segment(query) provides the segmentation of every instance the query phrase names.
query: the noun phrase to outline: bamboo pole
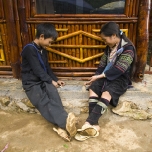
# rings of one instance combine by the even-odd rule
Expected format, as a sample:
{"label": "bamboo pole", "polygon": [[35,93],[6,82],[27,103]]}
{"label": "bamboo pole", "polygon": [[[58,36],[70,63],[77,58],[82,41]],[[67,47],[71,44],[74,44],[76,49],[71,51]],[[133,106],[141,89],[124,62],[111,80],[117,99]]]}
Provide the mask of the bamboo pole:
{"label": "bamboo pole", "polygon": [[7,27],[5,23],[3,27],[4,29],[4,33],[6,41],[3,41],[7,43],[5,44],[6,43],[2,43],[7,46],[5,46],[6,50],[4,51],[5,53],[5,54],[7,61],[7,65],[10,65],[11,61],[10,50],[10,46],[8,40]]}
{"label": "bamboo pole", "polygon": [[[57,55],[57,60],[63,60],[65,59],[61,56]],[[61,32],[63,31],[59,32],[59,37],[63,36],[63,32]],[[61,67],[65,65],[63,64],[56,64],[56,66],[60,66]],[[63,27],[64,26],[60,24],[59,27],[59,29],[62,29]],[[64,50],[65,49],[61,48],[60,47],[60,51],[64,53],[63,49]],[[59,44],[64,44],[64,40],[63,40],[59,42],[61,43]]]}
{"label": "bamboo pole", "polygon": [[[84,48],[83,50],[83,54],[84,58],[87,58],[88,54],[87,56],[87,49]],[[83,41],[84,39],[83,44],[85,45],[89,45],[87,44],[87,40],[86,36],[83,36]],[[84,30],[83,31],[87,32],[88,30],[88,29],[87,25],[82,26],[84,27]],[[87,63],[84,63],[83,66],[86,67],[87,67]]]}
{"label": "bamboo pole", "polygon": [[84,25],[89,24],[102,24],[107,23],[107,20],[110,21],[114,21],[118,23],[122,23],[123,20],[123,23],[128,23],[133,22],[133,23],[137,22],[138,18],[137,17],[127,18],[114,18],[113,14],[112,16],[111,14],[111,18],[108,19],[109,18],[101,19],[103,18],[94,19],[96,18],[91,19],[91,17],[89,22],[87,18],[87,21],[85,18],[80,21],[71,21],[71,22],[69,21],[67,24],[67,20],[69,20],[71,19],[65,18],[61,18],[63,19],[59,18],[61,19],[55,18],[53,21],[52,17],[49,21],[49,19],[42,18],[44,19],[40,18],[39,18],[36,20],[32,18],[29,20],[27,20],[27,23],[35,24],[39,23],[44,22],[48,23],[47,22],[55,24],[66,24],[70,25],[75,24],[80,24]]}
{"label": "bamboo pole", "polygon": [[86,73],[82,72],[53,72],[59,77],[64,77],[62,76],[67,77],[90,77],[95,74],[93,73],[95,72],[84,72]]}
{"label": "bamboo pole", "polygon": [[135,12],[135,16],[138,16],[139,8],[140,0],[136,0],[136,7]]}
{"label": "bamboo pole", "polygon": [[129,16],[130,4],[130,0],[126,0],[125,5],[125,14],[127,18]]}
{"label": "bamboo pole", "polygon": [[130,31],[129,29],[130,33],[129,31],[129,37],[131,40],[132,41],[133,41],[133,37],[134,33],[133,28],[133,24],[130,24],[129,27]]}
{"label": "bamboo pole", "polygon": [[[22,50],[22,44],[21,37],[20,26],[19,19],[18,10],[17,5],[18,7],[17,2],[17,0],[13,0],[13,5],[14,3],[13,7],[14,5],[14,18],[16,27],[17,41],[19,53],[20,54]],[[19,55],[19,60],[20,62],[20,58],[21,58]]]}
{"label": "bamboo pole", "polygon": [[[53,51],[52,53],[52,61],[57,60],[57,53],[56,55]],[[56,24],[54,25],[57,30],[59,28],[58,24]],[[57,67],[57,64],[53,63],[55,64],[52,64],[52,67]],[[59,38],[59,34],[58,32],[58,36]]]}
{"label": "bamboo pole", "polygon": [[29,41],[30,43],[33,39],[32,38],[31,25],[32,24],[28,24],[28,29]]}
{"label": "bamboo pole", "polygon": [[36,35],[35,31],[37,24],[31,24],[31,30],[32,38],[32,42],[35,38],[35,33]]}
{"label": "bamboo pole", "polygon": [[11,66],[3,65],[4,66],[0,66],[0,70],[2,70],[11,71],[11,69],[12,71]]}
{"label": "bamboo pole", "polygon": [[[129,12],[128,16],[131,17],[133,13],[132,14],[133,10],[133,0],[130,0],[130,5]],[[135,4],[135,1],[134,2]]]}
{"label": "bamboo pole", "polygon": [[12,71],[1,71],[0,69],[0,75],[12,75],[13,74]]}
{"label": "bamboo pole", "polygon": [[9,55],[6,41],[6,35],[5,31],[4,26],[3,24],[0,24],[1,33],[1,37],[2,41],[4,54],[5,58],[5,63],[4,61],[5,65],[9,65],[10,61],[9,63]]}
{"label": "bamboo pole", "polygon": [[[74,50],[76,50],[76,57],[79,58],[80,58],[79,53],[79,49],[78,48]],[[77,35],[76,38],[76,45],[79,45],[79,35]],[[75,25],[75,31],[79,31],[79,25]],[[76,67],[80,67],[80,63],[76,62]]]}
{"label": "bamboo pole", "polygon": [[[87,49],[87,55],[88,57],[92,56],[92,49]],[[88,37],[87,40],[88,45],[92,45],[92,42],[90,37]],[[94,61],[90,60],[92,61],[88,61],[87,66],[90,67],[92,66],[92,62]],[[92,29],[90,24],[89,26],[88,24],[88,32],[91,33],[91,29]]]}
{"label": "bamboo pole", "polygon": [[[53,48],[83,48],[84,49],[89,48],[87,49],[91,49],[95,48],[93,49],[98,48],[104,48],[107,46],[105,45],[88,45],[90,44],[82,45],[67,45],[63,44],[55,45],[54,44],[50,47]],[[82,38],[82,34],[80,34],[80,38]]]}
{"label": "bamboo pole", "polygon": [[[64,67],[67,67],[68,66],[67,62],[68,64],[68,59],[66,58],[63,59],[67,61],[65,65],[64,63]],[[69,44],[67,43],[67,39],[65,39],[64,42],[65,45]],[[69,28],[68,30],[64,32],[64,35],[67,35]],[[65,49],[65,53],[68,54],[68,49]],[[67,25],[62,26],[64,27],[65,30],[67,27]]]}
{"label": "bamboo pole", "polygon": [[138,7],[137,2],[137,0],[134,0],[133,4],[133,8],[132,15],[130,16],[135,17],[136,15],[136,7]]}
{"label": "bamboo pole", "polygon": [[[73,45],[75,45],[75,40],[76,42],[75,37],[74,35],[73,37],[71,37],[72,46]],[[71,55],[75,57],[76,56],[75,53],[75,49],[73,47],[72,50]],[[71,32],[73,33],[75,30],[75,25],[71,25]],[[73,61],[72,60],[72,65],[70,66],[75,67],[75,63],[77,62]]]}
{"label": "bamboo pole", "polygon": [[24,1],[25,3],[26,12],[25,10],[26,15],[26,19],[27,21],[30,17],[30,11],[31,13],[30,5],[30,1],[26,0]]}
{"label": "bamboo pole", "polygon": [[[62,36],[67,34],[67,31],[69,30],[67,28],[65,24],[63,25],[63,29],[66,29],[66,31],[62,31]],[[61,56],[61,60],[64,60],[62,61],[67,60],[65,58]],[[62,52],[65,53],[66,52],[65,49],[62,48]],[[62,64],[62,67],[65,67],[66,64]],[[62,44],[65,44],[65,40],[64,41],[63,39]],[[67,63],[67,62],[66,61],[66,63]]]}
{"label": "bamboo pole", "polygon": [[[68,35],[71,35],[72,31],[71,30],[71,25],[68,24]],[[72,62],[70,58],[68,61],[68,67],[72,67],[72,64],[71,66]],[[68,38],[67,44],[71,45],[72,44],[71,41],[72,43],[71,38]],[[71,55],[71,49],[68,49],[68,55]]]}
{"label": "bamboo pole", "polygon": [[[81,20],[81,18],[86,18],[86,19],[90,18],[88,19],[93,18],[91,19],[96,18],[102,18],[100,17],[105,18],[111,18],[111,16],[118,17],[116,18],[126,17],[126,15],[122,14],[54,14],[56,15],[50,14],[36,14],[35,6],[35,2],[31,2],[31,6],[33,10],[32,15],[32,17],[36,18],[37,21],[37,18],[72,18],[68,21],[73,20]],[[131,0],[127,0],[129,1]]]}
{"label": "bamboo pole", "polygon": [[4,11],[3,6],[3,2],[4,1],[0,0],[0,8],[1,6],[0,13],[0,18],[3,19],[4,19]]}
{"label": "bamboo pole", "polygon": [[137,24],[134,24],[133,27],[133,40],[132,41],[135,46],[136,46],[136,40],[137,36],[136,38],[137,32]]}
{"label": "bamboo pole", "polygon": [[34,17],[36,13],[36,6],[35,8],[36,4],[35,0],[31,0],[30,3],[31,8],[30,6],[31,10],[30,13],[30,17]]}
{"label": "bamboo pole", "polygon": [[[76,61],[80,63],[84,63],[90,60],[93,60],[95,58],[100,57],[103,55],[103,51],[102,53],[99,53],[93,56],[84,58],[81,59],[81,56],[80,59],[79,59],[71,55],[60,52],[57,50],[51,48],[47,48],[47,50],[59,55],[61,55],[72,60]],[[72,67],[71,65],[70,67]]]}
{"label": "bamboo pole", "polygon": [[134,78],[136,82],[142,81],[142,80],[144,76],[145,67],[147,62],[147,55],[148,47],[149,35],[148,30],[149,32],[149,21],[151,2],[150,0],[144,1],[146,0],[142,0],[140,1],[139,10],[139,14],[137,34],[137,66]]}
{"label": "bamboo pole", "polygon": [[[95,49],[92,49],[92,55],[95,55],[96,52]],[[94,59],[92,62],[92,67],[93,67],[95,62],[96,62],[97,59]],[[95,45],[96,44],[94,38],[92,41],[92,45]],[[92,29],[96,29],[95,23],[93,26],[92,24]],[[92,31],[91,33],[94,35],[96,35],[95,32]]]}
{"label": "bamboo pole", "polygon": [[94,67],[52,67],[53,71],[64,72],[70,72],[68,71],[73,72],[93,72],[91,71],[95,72],[96,70],[96,68]]}

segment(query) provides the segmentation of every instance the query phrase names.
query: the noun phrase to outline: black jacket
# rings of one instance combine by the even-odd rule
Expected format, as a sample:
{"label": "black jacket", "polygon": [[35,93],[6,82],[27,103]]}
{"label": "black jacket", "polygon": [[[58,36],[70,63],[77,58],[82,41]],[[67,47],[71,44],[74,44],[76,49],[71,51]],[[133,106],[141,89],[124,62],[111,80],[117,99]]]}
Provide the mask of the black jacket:
{"label": "black jacket", "polygon": [[[48,62],[47,51],[44,49],[40,47],[34,43],[29,43],[31,44],[27,44],[23,49],[21,54],[22,58],[22,70],[21,68],[22,82],[24,84],[28,84],[28,82],[37,82],[41,81],[43,82],[52,83],[52,80],[57,81],[58,81],[58,79],[55,75],[50,67]],[[42,64],[43,61],[43,66]],[[45,65],[45,69],[44,68]],[[46,71],[44,70],[46,69]]]}

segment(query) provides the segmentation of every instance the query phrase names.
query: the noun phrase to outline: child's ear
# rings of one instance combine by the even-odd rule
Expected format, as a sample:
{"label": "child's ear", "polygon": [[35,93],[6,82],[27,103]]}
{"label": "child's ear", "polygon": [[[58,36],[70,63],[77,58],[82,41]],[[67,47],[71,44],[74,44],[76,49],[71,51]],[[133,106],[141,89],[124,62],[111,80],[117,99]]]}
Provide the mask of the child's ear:
{"label": "child's ear", "polygon": [[40,39],[43,39],[44,38],[44,34],[41,34],[40,37]]}

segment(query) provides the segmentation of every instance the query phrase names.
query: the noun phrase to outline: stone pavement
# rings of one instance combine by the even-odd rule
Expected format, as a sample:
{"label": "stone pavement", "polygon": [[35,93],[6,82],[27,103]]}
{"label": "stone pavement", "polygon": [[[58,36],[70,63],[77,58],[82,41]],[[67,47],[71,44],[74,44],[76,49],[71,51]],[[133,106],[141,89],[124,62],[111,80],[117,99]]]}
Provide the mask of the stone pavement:
{"label": "stone pavement", "polygon": [[[14,79],[10,78],[0,78],[0,108],[4,110],[13,110],[26,111],[32,113],[38,112],[37,111],[32,105],[28,99],[23,89],[22,90],[21,80]],[[83,85],[84,81],[65,80],[66,84],[63,88],[58,88],[59,93],[62,100],[63,104],[67,111],[72,111],[76,114],[80,114],[80,112],[86,112],[87,110],[88,102],[87,104],[88,96],[88,92]],[[152,75],[145,74],[143,82],[137,83],[133,83],[134,88],[128,89],[128,91],[122,96],[121,96],[119,101],[120,103],[125,101],[130,102],[132,102],[138,105],[140,109],[146,110],[150,108],[151,108],[152,96]]]}

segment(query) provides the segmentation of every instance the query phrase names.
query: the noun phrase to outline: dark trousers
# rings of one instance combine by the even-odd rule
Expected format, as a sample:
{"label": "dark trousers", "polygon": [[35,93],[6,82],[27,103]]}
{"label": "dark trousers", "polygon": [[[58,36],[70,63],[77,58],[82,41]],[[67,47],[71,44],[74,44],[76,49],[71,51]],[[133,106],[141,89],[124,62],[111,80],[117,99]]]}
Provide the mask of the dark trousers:
{"label": "dark trousers", "polygon": [[27,95],[32,104],[36,107],[43,117],[50,122],[60,127],[61,128],[65,129],[66,127],[66,120],[68,115],[66,111],[65,111],[63,106],[57,89],[53,84],[49,84],[45,82],[39,82],[32,85],[31,83],[26,85],[23,85],[23,89],[24,88]]}

